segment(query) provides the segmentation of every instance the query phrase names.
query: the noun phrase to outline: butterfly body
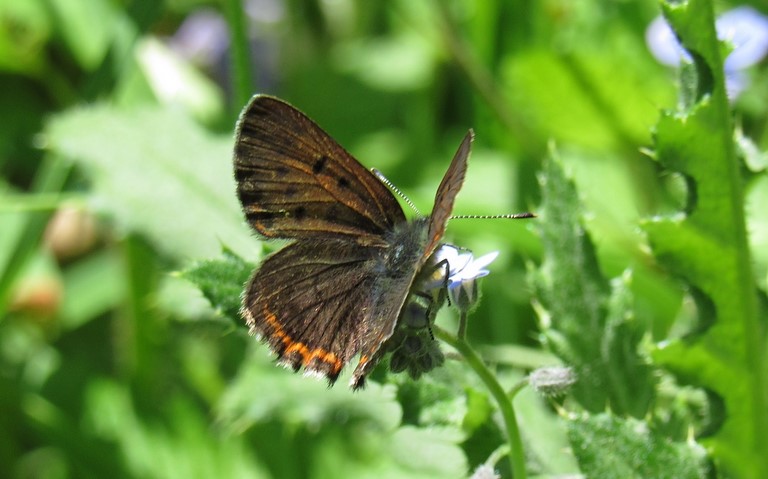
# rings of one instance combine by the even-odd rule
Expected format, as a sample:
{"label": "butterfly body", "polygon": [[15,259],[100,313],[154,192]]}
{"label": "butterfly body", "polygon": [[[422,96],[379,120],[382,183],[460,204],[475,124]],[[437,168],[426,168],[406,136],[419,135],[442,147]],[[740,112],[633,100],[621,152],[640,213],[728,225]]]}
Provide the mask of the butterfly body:
{"label": "butterfly body", "polygon": [[325,375],[333,384],[347,363],[360,356],[350,384],[355,389],[363,386],[365,378],[385,352],[383,345],[392,335],[412,292],[419,289],[416,278],[439,244],[456,195],[463,181],[472,134],[467,134],[438,190],[433,215],[408,221],[397,201],[386,186],[305,115],[280,99],[257,94],[245,108],[238,122],[234,160],[238,196],[248,223],[263,237],[286,239],[293,242],[266,258],[244,289],[242,313],[252,333],[261,336],[277,355],[280,362],[298,370]]}

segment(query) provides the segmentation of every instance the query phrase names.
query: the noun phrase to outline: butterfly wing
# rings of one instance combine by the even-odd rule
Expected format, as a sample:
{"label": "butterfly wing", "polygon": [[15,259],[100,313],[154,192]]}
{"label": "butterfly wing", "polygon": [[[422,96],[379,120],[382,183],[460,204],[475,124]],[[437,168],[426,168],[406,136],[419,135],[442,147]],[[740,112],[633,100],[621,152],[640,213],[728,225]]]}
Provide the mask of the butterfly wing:
{"label": "butterfly wing", "polygon": [[374,286],[377,280],[374,273],[378,247],[362,247],[351,242],[338,240],[324,241],[311,240],[292,243],[267,258],[248,284],[243,299],[243,314],[252,332],[261,336],[277,354],[279,361],[298,370],[303,366],[307,372],[324,374],[333,384],[343,367],[363,346],[362,332],[375,310]]}
{"label": "butterfly wing", "polygon": [[[399,229],[396,240],[391,242],[401,248],[397,252],[391,253],[387,261],[389,276],[378,277],[375,286],[377,291],[382,291],[376,305],[376,312],[382,319],[399,316],[413,288],[419,289],[422,285],[414,285],[414,281],[421,269],[438,246],[442,238],[456,198],[465,178],[468,160],[474,135],[473,131],[469,130],[459,147],[437,190],[433,212],[427,220],[421,219],[409,223],[407,227]],[[368,322],[360,337],[365,339],[359,362],[352,376],[352,387],[356,389],[363,386],[366,376],[375,366],[386,351],[381,346],[392,334],[397,323],[373,320]]]}
{"label": "butterfly wing", "polygon": [[437,247],[443,237],[447,223],[451,215],[456,196],[461,188],[466,174],[468,158],[471,150],[471,146],[475,133],[470,129],[465,136],[453,158],[451,163],[440,184],[436,193],[434,207],[429,219],[427,243],[422,260],[422,265]]}
{"label": "butterfly wing", "polygon": [[317,125],[297,109],[279,99],[263,95],[255,95],[242,113],[237,125],[234,161],[238,195],[248,222],[257,232],[266,237],[295,239],[316,238],[347,238],[361,244],[382,244],[383,234],[405,219],[402,210],[394,197],[386,187]]}

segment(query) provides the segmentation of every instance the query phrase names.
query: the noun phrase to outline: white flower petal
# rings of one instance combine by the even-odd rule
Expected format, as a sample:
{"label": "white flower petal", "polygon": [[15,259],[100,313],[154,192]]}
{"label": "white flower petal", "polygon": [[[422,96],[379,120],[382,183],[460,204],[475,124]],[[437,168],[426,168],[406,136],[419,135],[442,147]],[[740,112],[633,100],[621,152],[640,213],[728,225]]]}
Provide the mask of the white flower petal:
{"label": "white flower petal", "polygon": [[478,269],[482,269],[491,264],[498,257],[500,253],[497,251],[495,251],[484,255],[478,258],[473,261],[472,266]]}

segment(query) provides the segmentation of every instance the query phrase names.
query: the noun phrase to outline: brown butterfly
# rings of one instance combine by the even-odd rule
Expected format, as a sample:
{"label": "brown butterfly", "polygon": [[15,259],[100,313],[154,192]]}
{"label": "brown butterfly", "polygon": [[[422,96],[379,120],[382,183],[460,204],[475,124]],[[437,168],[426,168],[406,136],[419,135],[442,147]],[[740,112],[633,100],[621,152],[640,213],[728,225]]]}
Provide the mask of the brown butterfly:
{"label": "brown butterfly", "polygon": [[234,165],[238,196],[248,223],[263,237],[293,240],[290,244],[268,257],[252,276],[243,293],[242,313],[252,333],[261,336],[278,356],[279,361],[298,370],[325,375],[332,385],[346,364],[356,355],[360,357],[351,380],[352,389],[360,388],[385,351],[384,343],[392,336],[399,318],[419,289],[417,277],[437,248],[442,237],[457,194],[464,180],[473,134],[471,130],[466,134],[437,190],[434,209],[430,216],[407,221],[399,203],[384,183],[364,167],[308,117],[284,101],[270,96],[256,94],[241,113],[236,130]]}

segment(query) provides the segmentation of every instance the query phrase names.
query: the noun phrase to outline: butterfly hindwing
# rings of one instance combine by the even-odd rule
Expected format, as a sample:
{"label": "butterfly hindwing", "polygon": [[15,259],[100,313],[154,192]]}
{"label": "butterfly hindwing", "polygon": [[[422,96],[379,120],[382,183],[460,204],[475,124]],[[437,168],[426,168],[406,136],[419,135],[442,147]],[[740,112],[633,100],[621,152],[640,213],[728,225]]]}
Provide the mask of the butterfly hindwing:
{"label": "butterfly hindwing", "polygon": [[[392,248],[365,247],[343,240],[327,241],[302,241],[289,245],[268,257],[254,275],[246,288],[243,301],[243,314],[252,332],[262,336],[278,355],[279,360],[297,370],[303,367],[306,372],[323,374],[333,383],[345,365],[356,355],[361,355],[353,376],[353,388],[362,387],[365,377],[379,360],[382,344],[392,335],[399,313],[406,299],[417,261],[402,261],[399,268],[385,269],[391,262]],[[420,255],[420,244],[412,244],[409,251],[399,250],[398,259]]]}
{"label": "butterfly hindwing", "polygon": [[280,361],[297,369],[304,367],[307,372],[323,373],[333,383],[343,367],[359,351],[361,328],[373,313],[370,292],[376,279],[371,272],[376,252],[349,242],[337,241],[312,242],[304,241],[289,245],[268,257],[254,275],[246,288],[243,301],[243,313],[252,332],[261,335],[278,355]]}

